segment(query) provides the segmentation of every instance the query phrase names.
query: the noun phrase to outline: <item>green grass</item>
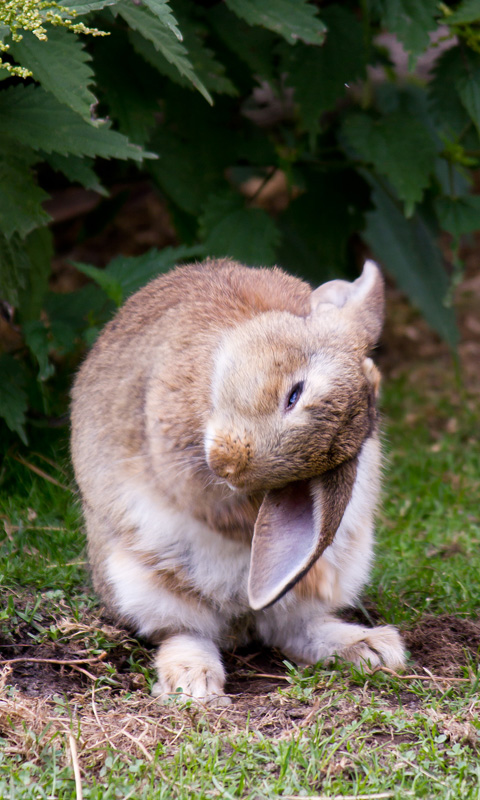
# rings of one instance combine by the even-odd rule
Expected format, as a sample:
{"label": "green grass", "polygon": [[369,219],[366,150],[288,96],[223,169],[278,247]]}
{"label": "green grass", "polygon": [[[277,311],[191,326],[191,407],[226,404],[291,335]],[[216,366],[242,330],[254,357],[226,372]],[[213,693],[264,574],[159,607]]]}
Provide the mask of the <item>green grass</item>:
{"label": "green grass", "polygon": [[462,616],[478,616],[478,575],[480,571],[480,516],[479,512],[480,480],[479,410],[470,399],[454,403],[439,393],[425,398],[411,386],[402,384],[390,387],[386,402],[390,423],[387,429],[387,481],[383,507],[379,516],[377,562],[369,594],[393,623],[410,625],[417,615],[426,613],[452,613]]}
{"label": "green grass", "polygon": [[[0,798],[76,798],[76,789],[68,731],[77,741],[83,798],[253,798],[360,795],[480,800],[478,664],[471,656],[443,681],[419,668],[417,677],[402,678],[381,672],[369,676],[345,665],[299,671],[286,663],[282,687],[263,694],[238,696],[231,707],[219,713],[193,705],[159,706],[147,694],[153,678],[148,647],[99,621],[97,604],[88,584],[79,509],[74,495],[64,439],[46,445],[38,441],[33,449],[61,466],[57,468],[33,453],[21,450],[8,454],[1,471],[0,525],[6,523],[0,537],[0,576],[4,600],[0,608],[0,658],[14,642],[22,644],[15,652],[69,659],[90,658],[83,674],[65,667],[51,687],[49,699],[8,688],[8,674],[0,701]],[[427,614],[477,618],[478,612],[480,459],[478,441],[479,406],[449,390],[438,390],[399,380],[390,384],[384,399],[387,463],[383,506],[379,516],[377,557],[372,579],[362,602],[367,610],[407,631],[416,627]],[[43,470],[65,487],[54,485],[14,458],[15,454]],[[245,689],[251,679],[244,670]]]}

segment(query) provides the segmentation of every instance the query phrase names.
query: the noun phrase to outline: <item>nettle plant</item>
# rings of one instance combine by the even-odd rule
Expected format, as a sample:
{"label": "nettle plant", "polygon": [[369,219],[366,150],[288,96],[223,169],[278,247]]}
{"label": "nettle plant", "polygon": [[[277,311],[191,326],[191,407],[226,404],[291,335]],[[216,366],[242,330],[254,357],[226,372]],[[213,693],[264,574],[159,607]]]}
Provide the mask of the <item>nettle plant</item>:
{"label": "nettle plant", "polygon": [[[181,261],[204,256],[230,256],[252,265],[279,264],[317,283],[339,274],[352,275],[361,241],[379,259],[440,335],[454,347],[457,335],[453,310],[449,304],[452,282],[461,269],[457,251],[460,237],[480,227],[480,199],[469,192],[480,153],[480,0],[444,3],[433,0],[370,0],[314,3],[307,0],[62,0],[7,0],[0,5],[0,289],[2,304],[0,348],[0,415],[10,430],[27,442],[27,422],[37,424],[62,410],[61,376],[125,297],[153,276]],[[85,264],[77,266],[94,281],[74,292],[59,294],[48,290],[53,246],[48,215],[43,206],[54,173],[105,196],[109,193],[102,176],[134,175],[148,176],[168,205],[180,245],[130,258],[117,257],[104,269]],[[259,192],[280,179],[284,185],[282,206],[269,213],[257,203]],[[441,230],[451,234],[453,263],[446,267],[438,243]]]}

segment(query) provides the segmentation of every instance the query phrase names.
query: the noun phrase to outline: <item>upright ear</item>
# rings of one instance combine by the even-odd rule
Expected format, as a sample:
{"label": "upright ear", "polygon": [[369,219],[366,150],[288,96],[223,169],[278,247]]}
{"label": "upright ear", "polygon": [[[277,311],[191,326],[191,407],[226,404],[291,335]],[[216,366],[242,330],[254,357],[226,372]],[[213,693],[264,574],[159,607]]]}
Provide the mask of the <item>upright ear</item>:
{"label": "upright ear", "polygon": [[253,536],[248,587],[249,604],[255,611],[267,607],[275,602],[298,582],[333,540],[351,496],[356,475],[357,463],[356,458],[340,465],[313,479],[294,482],[284,487],[267,491],[258,514]]}
{"label": "upright ear", "polygon": [[352,282],[341,280],[333,280],[322,285],[312,292],[311,299],[311,314],[321,314],[326,305],[334,306],[341,310],[342,314],[348,315],[357,330],[359,337],[367,347],[372,347],[377,343],[383,326],[385,297],[384,296],[384,282],[379,268],[372,260],[367,260],[364,265],[362,273],[359,278]]}

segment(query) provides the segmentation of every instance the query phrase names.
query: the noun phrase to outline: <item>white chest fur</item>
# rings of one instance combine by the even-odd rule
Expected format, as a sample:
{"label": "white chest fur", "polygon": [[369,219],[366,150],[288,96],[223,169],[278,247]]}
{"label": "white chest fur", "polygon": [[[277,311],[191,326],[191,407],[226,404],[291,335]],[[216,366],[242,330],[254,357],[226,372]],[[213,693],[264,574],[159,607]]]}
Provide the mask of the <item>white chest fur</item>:
{"label": "white chest fur", "polygon": [[[186,513],[173,509],[142,487],[130,484],[124,495],[128,523],[136,532],[130,541],[112,542],[107,563],[107,578],[113,590],[120,613],[130,620],[140,635],[151,636],[176,629],[191,630],[222,641],[233,620],[249,611],[246,592],[251,548],[243,542],[228,539]],[[379,487],[380,449],[376,438],[371,438],[364,445],[360,454],[356,479],[351,499],[333,543],[321,557],[329,563],[338,589],[331,604],[325,599],[325,609],[347,605],[353,602],[367,579],[372,556],[373,532],[373,518]],[[300,602],[290,591],[281,603],[284,612]]]}

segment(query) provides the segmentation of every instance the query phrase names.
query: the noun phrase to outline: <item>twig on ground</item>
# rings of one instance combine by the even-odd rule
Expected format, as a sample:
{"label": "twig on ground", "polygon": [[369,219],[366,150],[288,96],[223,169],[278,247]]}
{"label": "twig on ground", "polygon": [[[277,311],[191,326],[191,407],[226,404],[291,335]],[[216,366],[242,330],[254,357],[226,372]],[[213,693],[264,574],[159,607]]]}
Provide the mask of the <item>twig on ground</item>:
{"label": "twig on ground", "polygon": [[435,676],[429,671],[427,676],[416,674],[402,675],[391,669],[381,665],[379,665],[372,670],[370,674],[374,674],[378,672],[383,672],[403,681],[409,681],[414,680],[425,681],[458,682],[464,683],[466,682],[470,682],[471,678],[462,678],[446,676]]}
{"label": "twig on ground", "polygon": [[[180,738],[183,733],[185,729],[185,724],[183,724],[175,735],[173,739],[169,742],[170,746],[171,746]],[[224,712],[221,713],[224,714]]]}
{"label": "twig on ground", "polygon": [[17,455],[14,455],[13,458],[20,463],[25,466],[38,475],[53,484],[66,491],[73,493],[72,489],[58,481],[50,475],[40,468],[36,466],[30,462]]}
{"label": "twig on ground", "polygon": [[32,455],[34,455],[47,463],[58,471],[65,475],[67,477],[65,473],[65,470],[60,467],[57,463],[43,454],[38,452],[32,451]]}
{"label": "twig on ground", "polygon": [[68,738],[70,749],[71,757],[75,780],[76,796],[76,800],[83,800],[83,795],[81,778],[76,743],[75,739],[71,733],[69,733]]}
{"label": "twig on ground", "polygon": [[69,666],[76,671],[84,675],[94,682],[98,680],[98,676],[94,675],[86,670],[74,664],[70,664]]}
{"label": "twig on ground", "polygon": [[134,737],[134,736],[124,729],[122,729],[121,733],[135,743],[138,748],[142,751],[149,762],[153,762],[153,757],[146,749],[139,739]]}
{"label": "twig on ground", "polygon": [[250,668],[251,668],[250,660],[251,661],[252,660],[259,655],[260,655],[260,651],[249,654],[247,657],[240,656],[238,653],[232,653],[232,656],[237,660],[244,664]]}
{"label": "twig on ground", "polygon": [[62,666],[75,666],[79,664],[91,664],[101,662],[106,658],[107,653],[103,651],[100,655],[90,658],[83,659],[65,660],[44,658],[26,657],[18,657],[11,659],[0,659],[0,664],[10,665],[16,663],[25,662],[54,664]]}

